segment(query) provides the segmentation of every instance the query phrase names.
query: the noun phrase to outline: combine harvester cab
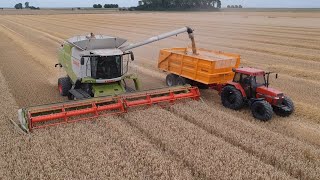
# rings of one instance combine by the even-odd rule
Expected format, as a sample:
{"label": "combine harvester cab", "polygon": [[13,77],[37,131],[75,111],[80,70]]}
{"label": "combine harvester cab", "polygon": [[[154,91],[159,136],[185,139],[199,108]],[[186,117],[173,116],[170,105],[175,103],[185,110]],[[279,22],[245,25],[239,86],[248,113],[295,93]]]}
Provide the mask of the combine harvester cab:
{"label": "combine harvester cab", "polygon": [[[129,74],[128,69],[129,61],[134,59],[134,54],[129,50],[142,46],[173,36],[183,33],[187,33],[192,42],[192,50],[196,55],[196,48],[192,29],[188,27],[184,27],[170,32],[158,35],[137,43],[125,45],[126,40],[121,38],[91,34],[87,36],[78,36],[68,39],[61,47],[59,54],[59,63],[55,66],[63,68],[66,72],[68,76],[58,79],[58,88],[61,95],[66,96],[72,101],[68,102],[39,106],[35,107],[23,108],[18,111],[20,124],[23,130],[29,132],[36,129],[95,118],[102,116],[125,113],[132,107],[171,104],[179,100],[186,99],[199,100],[200,93],[197,87],[185,86],[180,86],[141,92],[140,82],[135,74]],[[128,79],[134,81],[135,89],[128,87],[126,81]]]}

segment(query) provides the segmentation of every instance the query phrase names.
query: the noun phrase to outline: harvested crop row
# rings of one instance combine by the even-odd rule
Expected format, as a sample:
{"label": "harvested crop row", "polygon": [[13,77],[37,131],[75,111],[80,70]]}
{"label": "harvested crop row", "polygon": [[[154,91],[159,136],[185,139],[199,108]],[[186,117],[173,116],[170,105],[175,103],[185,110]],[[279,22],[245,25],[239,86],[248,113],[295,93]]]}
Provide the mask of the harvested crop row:
{"label": "harvested crop row", "polygon": [[[223,112],[207,106],[206,104],[198,102],[194,102],[175,106],[174,106],[172,111],[192,123],[212,134],[222,138],[234,145],[259,158],[263,161],[274,166],[279,169],[297,178],[308,179],[319,179],[320,177],[319,170],[320,172],[320,151],[316,147],[308,145],[299,141],[268,130],[267,130],[229,114]],[[196,107],[197,111],[193,111]]]}
{"label": "harvested crop row", "polygon": [[[8,131],[11,129],[10,124],[4,126],[4,122],[0,122],[2,127],[7,128],[3,131],[2,137],[7,137],[1,142],[2,148],[0,152],[1,157],[0,170],[0,178],[6,177],[28,179],[81,179],[85,178],[92,179],[104,179],[108,178],[115,179],[187,179],[192,178],[190,171],[166,155],[149,143],[147,139],[130,127],[124,124],[117,118],[108,117],[98,121],[80,123],[36,131],[29,140],[24,136],[19,136],[13,131]],[[6,119],[1,116],[1,120]]]}
{"label": "harvested crop row", "polygon": [[263,163],[254,157],[239,149],[227,143],[221,139],[209,134],[204,130],[184,120],[165,110],[157,108],[152,108],[147,110],[139,111],[125,115],[127,122],[138,129],[155,142],[161,145],[165,151],[168,151],[180,159],[193,170],[194,175],[199,178],[209,178],[222,179],[227,177],[231,179],[245,179],[260,178],[283,179],[290,178],[285,174],[278,171],[271,166]]}
{"label": "harvested crop row", "polygon": [[2,105],[0,109],[0,135],[1,139],[0,144],[0,179],[82,179],[86,178],[91,179],[126,179],[130,178],[137,179],[187,179],[192,178],[190,170],[184,167],[169,156],[150,143],[149,140],[131,127],[125,124],[118,117],[110,117],[95,121],[73,124],[40,130],[34,132],[31,137],[19,134],[9,120],[17,121],[17,115],[16,113],[18,108],[14,99],[4,78],[0,72],[0,96],[4,103]]}
{"label": "harvested crop row", "polygon": [[220,97],[211,90],[202,90],[201,94],[205,102],[209,107],[213,107],[217,110],[223,112],[227,114],[232,114],[237,117],[248,122],[269,130],[283,135],[288,137],[295,138],[306,143],[320,147],[320,124],[317,124],[320,118],[320,114],[314,106],[308,109],[304,109],[297,103],[295,103],[296,107],[296,111],[292,116],[284,118],[274,115],[272,120],[268,122],[257,121],[256,119],[252,117],[252,114],[249,108],[244,108],[239,111],[235,111],[224,107],[221,103]]}

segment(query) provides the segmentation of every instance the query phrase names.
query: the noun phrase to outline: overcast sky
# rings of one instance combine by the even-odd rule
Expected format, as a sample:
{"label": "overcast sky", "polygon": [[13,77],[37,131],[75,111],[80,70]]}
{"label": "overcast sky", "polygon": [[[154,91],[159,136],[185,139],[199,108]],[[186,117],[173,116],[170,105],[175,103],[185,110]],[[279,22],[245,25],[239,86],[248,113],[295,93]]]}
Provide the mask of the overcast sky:
{"label": "overcast sky", "polygon": [[[136,6],[138,1],[139,0],[0,0],[0,7],[13,7],[16,3],[28,1],[32,6],[47,7],[91,7],[94,3],[106,4],[111,3],[118,4],[121,6]],[[225,6],[235,4],[240,4],[246,7],[266,7],[299,8],[320,8],[320,0],[221,0],[224,7]]]}

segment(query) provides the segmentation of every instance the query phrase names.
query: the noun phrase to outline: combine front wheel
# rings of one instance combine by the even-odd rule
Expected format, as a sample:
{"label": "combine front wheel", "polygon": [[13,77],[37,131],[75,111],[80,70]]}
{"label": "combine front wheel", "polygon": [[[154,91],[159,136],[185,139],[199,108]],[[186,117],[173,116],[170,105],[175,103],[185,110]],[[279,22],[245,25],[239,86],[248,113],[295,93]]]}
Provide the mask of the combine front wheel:
{"label": "combine front wheel", "polygon": [[271,119],[273,114],[273,110],[271,105],[268,102],[264,101],[255,101],[251,106],[251,110],[254,118],[264,121],[267,121]]}
{"label": "combine front wheel", "polygon": [[70,88],[71,90],[72,85],[70,81],[69,77],[61,77],[63,78],[59,78],[58,81],[58,86],[59,92],[61,96],[67,96],[69,93]]}
{"label": "combine front wheel", "polygon": [[287,117],[291,115],[294,111],[294,104],[292,100],[288,97],[285,97],[282,103],[282,106],[280,107],[275,107],[273,108],[276,115],[277,114],[279,116],[283,117]]}

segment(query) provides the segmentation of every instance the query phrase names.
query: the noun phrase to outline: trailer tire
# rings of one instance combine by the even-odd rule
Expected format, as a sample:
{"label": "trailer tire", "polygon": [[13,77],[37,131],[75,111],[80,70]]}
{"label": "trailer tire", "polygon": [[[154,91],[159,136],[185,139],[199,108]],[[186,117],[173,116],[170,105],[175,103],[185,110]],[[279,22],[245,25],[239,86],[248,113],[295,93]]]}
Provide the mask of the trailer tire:
{"label": "trailer tire", "polygon": [[284,97],[284,99],[282,103],[283,107],[274,107],[273,109],[276,115],[277,114],[279,116],[283,117],[287,117],[291,115],[294,111],[295,107],[293,101],[288,97]]}
{"label": "trailer tire", "polygon": [[229,86],[231,85],[224,87],[221,92],[221,99],[223,106],[229,108],[229,109],[238,110],[242,108],[244,104],[244,102],[243,97],[240,91],[233,86]]}
{"label": "trailer tire", "polygon": [[59,92],[61,96],[68,96],[69,92],[70,88],[71,90],[72,85],[69,77],[61,77],[63,78],[59,78],[58,81],[58,86]]}
{"label": "trailer tire", "polygon": [[176,81],[176,85],[185,85],[190,83],[188,79],[180,76],[178,77],[177,77]]}
{"label": "trailer tire", "polygon": [[172,87],[172,86],[176,86],[178,84],[176,83],[178,76],[177,75],[170,73],[172,74],[168,74],[166,77],[166,82],[167,86]]}
{"label": "trailer tire", "polygon": [[267,102],[263,100],[262,100],[254,102],[251,106],[251,109],[253,117],[262,121],[267,121],[271,119],[272,119],[273,114],[273,110],[271,105]]}

